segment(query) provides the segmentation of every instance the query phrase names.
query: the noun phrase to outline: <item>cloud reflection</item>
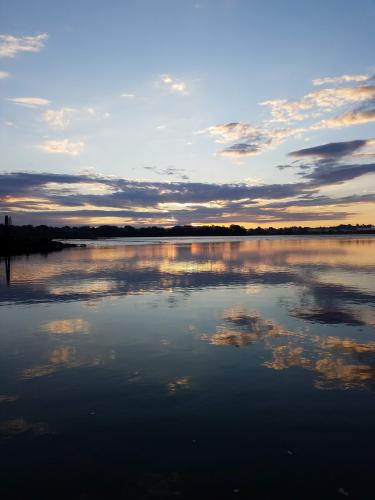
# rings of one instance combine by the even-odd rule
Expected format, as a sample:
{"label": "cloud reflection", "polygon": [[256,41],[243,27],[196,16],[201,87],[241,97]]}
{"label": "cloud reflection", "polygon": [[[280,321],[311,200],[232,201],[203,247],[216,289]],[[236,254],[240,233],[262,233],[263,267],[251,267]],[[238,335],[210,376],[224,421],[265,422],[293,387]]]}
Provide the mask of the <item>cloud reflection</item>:
{"label": "cloud reflection", "polygon": [[[129,245],[101,247],[77,248],[65,253],[13,259],[11,287],[0,286],[0,305],[80,302],[85,305],[137,295],[154,298],[156,292],[166,292],[168,306],[180,307],[179,297],[188,296],[193,301],[194,292],[229,291],[228,300],[238,290],[247,304],[225,308],[216,327],[203,334],[193,325],[189,334],[214,346],[262,347],[269,358],[262,361],[264,367],[278,371],[297,366],[313,374],[315,386],[319,388],[372,388],[375,372],[375,342],[369,338],[375,330],[375,281],[374,238],[330,238],[217,240],[208,242],[202,240],[159,240],[150,244],[133,243]],[[113,361],[112,345],[108,350],[95,343],[80,345],[83,335],[90,333],[90,324],[79,315],[75,317],[44,321],[39,329],[56,337],[51,342],[61,341],[62,345],[54,344],[43,358],[32,366],[21,370],[20,379],[31,379],[51,375],[62,370],[106,365]],[[174,393],[189,386],[188,373],[182,377],[174,379],[167,386],[169,392]],[[277,321],[273,313],[260,312],[271,300],[278,311]],[[170,339],[164,339],[162,346],[167,349]]]}
{"label": "cloud reflection", "polygon": [[314,386],[318,389],[375,389],[375,341],[369,341],[365,342],[337,336],[325,337],[325,331],[320,335],[314,335],[308,330],[288,330],[272,319],[266,319],[256,312],[249,313],[239,308],[224,311],[223,318],[226,324],[230,323],[230,329],[226,328],[225,324],[217,326],[217,332],[211,336],[205,335],[202,339],[218,346],[230,346],[243,347],[257,343],[262,345],[272,357],[263,363],[264,367],[275,370],[285,370],[295,366],[314,373]]}
{"label": "cloud reflection", "polygon": [[112,353],[104,353],[100,346],[85,346],[61,345],[49,351],[48,358],[48,362],[28,368],[23,370],[19,377],[22,379],[32,379],[51,375],[65,369],[70,369],[74,368],[100,366],[104,364],[104,362],[113,358]]}
{"label": "cloud reflection", "polygon": [[83,334],[89,334],[89,323],[81,318],[76,318],[74,319],[56,320],[43,323],[42,322],[41,329],[46,332],[59,335],[62,334],[74,334],[78,333]]}
{"label": "cloud reflection", "polygon": [[[235,286],[255,291],[270,286],[294,286],[295,300],[288,302],[288,313],[307,322],[329,324],[359,325],[375,325],[375,280],[368,279],[375,271],[374,251],[375,240],[371,238],[306,239],[221,241],[206,243],[192,241],[170,242],[102,248],[73,249],[64,255],[50,254],[46,260],[38,255],[27,259],[20,257],[12,260],[12,282],[9,288],[0,285],[0,305],[19,303],[24,304],[79,301],[90,303],[106,298],[149,293],[160,290],[179,291]],[[86,332],[88,326],[76,320],[63,323],[52,323],[43,327],[50,333]]]}
{"label": "cloud reflection", "polygon": [[28,432],[37,435],[41,435],[49,433],[48,425],[44,422],[35,422],[37,423],[30,422],[21,417],[17,418],[0,423],[0,433],[4,434],[7,437],[12,437],[24,433]]}
{"label": "cloud reflection", "polygon": [[190,387],[189,382],[189,378],[187,377],[180,377],[178,378],[177,378],[173,381],[169,383],[167,387],[170,394],[175,394],[182,389],[189,389]]}

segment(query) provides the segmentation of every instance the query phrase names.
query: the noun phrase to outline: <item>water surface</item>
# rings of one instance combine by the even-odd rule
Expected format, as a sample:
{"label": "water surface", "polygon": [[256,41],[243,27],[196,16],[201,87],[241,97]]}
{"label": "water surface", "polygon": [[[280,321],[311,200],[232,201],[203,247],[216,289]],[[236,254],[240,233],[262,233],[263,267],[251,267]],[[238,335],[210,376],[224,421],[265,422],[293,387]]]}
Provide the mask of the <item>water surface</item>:
{"label": "water surface", "polygon": [[0,490],[5,498],[265,498],[374,498],[373,453],[375,442],[375,237],[337,237],[275,238],[255,238],[108,240],[90,242],[87,248],[68,249],[57,253],[12,258],[10,262],[1,261],[0,290]]}

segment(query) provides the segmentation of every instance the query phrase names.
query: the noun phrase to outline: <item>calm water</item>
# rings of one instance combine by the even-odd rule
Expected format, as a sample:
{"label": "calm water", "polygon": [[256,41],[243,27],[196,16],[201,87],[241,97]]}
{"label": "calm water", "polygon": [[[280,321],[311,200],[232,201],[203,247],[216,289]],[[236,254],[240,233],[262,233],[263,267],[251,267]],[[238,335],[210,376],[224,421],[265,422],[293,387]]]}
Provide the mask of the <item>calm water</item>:
{"label": "calm water", "polygon": [[263,499],[348,498],[375,499],[375,237],[328,238],[220,239],[99,241],[86,248],[71,249],[43,256],[19,257],[0,263],[0,490],[2,499],[81,498],[167,499],[172,498]]}

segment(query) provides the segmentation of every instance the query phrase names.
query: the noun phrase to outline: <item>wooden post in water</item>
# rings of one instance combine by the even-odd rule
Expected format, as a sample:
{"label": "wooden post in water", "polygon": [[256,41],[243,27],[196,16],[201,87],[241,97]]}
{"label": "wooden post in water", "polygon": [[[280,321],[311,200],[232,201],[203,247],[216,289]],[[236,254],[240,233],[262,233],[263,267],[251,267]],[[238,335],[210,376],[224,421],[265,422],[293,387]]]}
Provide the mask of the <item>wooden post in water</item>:
{"label": "wooden post in water", "polygon": [[[11,217],[7,215],[5,217],[4,224],[5,228],[4,232],[5,240],[5,244],[6,246],[10,245],[10,227],[12,223]],[[10,284],[10,274],[11,274],[10,270],[11,270],[10,256],[9,254],[5,256],[5,264],[6,280],[8,287]]]}
{"label": "wooden post in water", "polygon": [[5,264],[6,282],[8,287],[10,286],[11,276],[11,259],[10,255],[6,255],[8,256],[5,256]]}

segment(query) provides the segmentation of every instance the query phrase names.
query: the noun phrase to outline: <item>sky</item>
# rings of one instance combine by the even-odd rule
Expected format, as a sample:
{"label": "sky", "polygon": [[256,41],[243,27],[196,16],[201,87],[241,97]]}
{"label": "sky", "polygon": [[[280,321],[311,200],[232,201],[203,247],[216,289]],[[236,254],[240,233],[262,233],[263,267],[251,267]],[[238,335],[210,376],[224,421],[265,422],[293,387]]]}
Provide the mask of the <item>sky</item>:
{"label": "sky", "polygon": [[125,0],[0,1],[0,214],[11,214],[14,224],[89,225],[112,224],[120,225],[239,224],[249,227],[279,227],[296,225],[375,224],[375,0],[337,0],[305,2],[298,0]]}

